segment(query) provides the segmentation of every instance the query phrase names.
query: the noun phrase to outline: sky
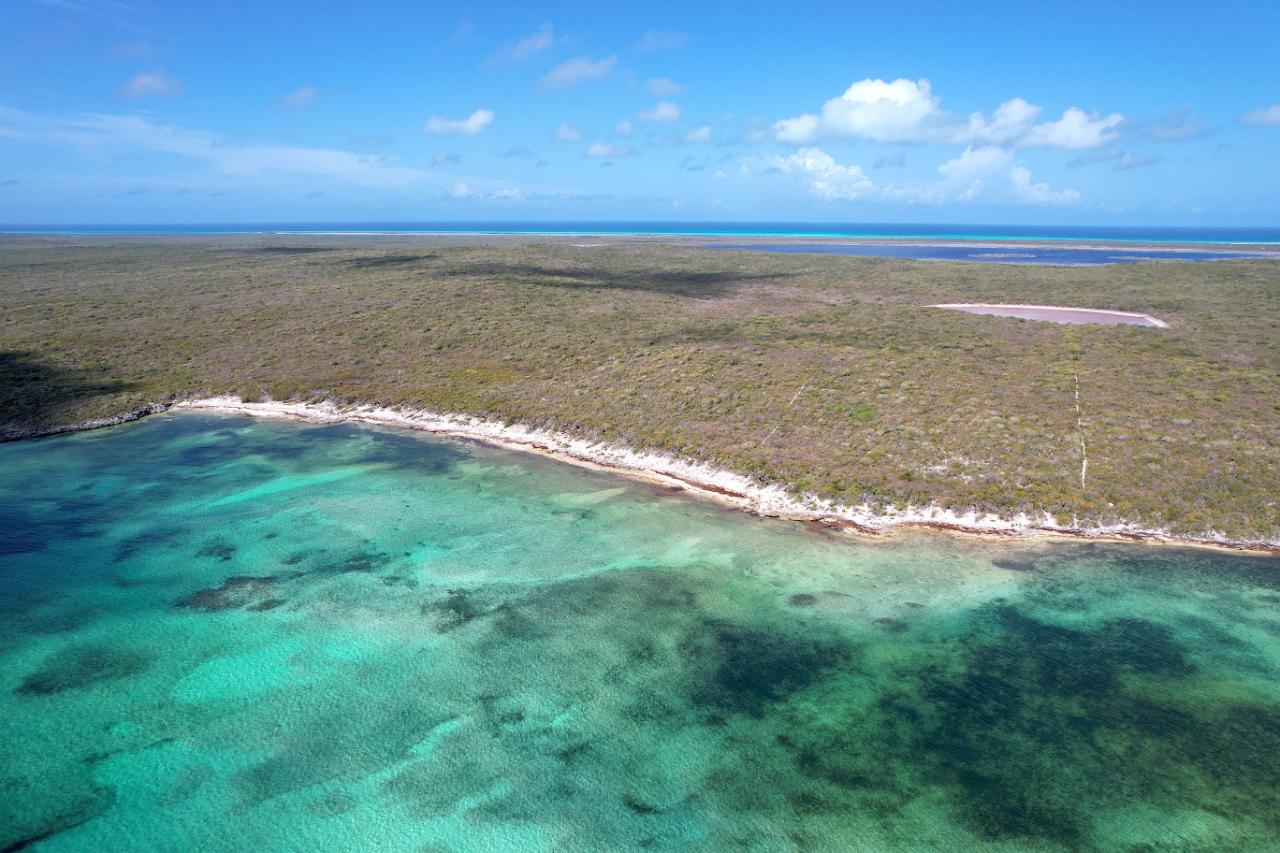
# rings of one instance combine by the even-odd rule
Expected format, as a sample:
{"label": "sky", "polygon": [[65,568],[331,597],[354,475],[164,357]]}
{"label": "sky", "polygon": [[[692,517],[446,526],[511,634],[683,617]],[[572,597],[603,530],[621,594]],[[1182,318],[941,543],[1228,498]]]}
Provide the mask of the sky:
{"label": "sky", "polygon": [[462,3],[160,2],[141,0],[0,0],[0,224],[632,220],[1278,226],[1280,216],[1280,3],[1266,2],[883,3],[735,4]]}

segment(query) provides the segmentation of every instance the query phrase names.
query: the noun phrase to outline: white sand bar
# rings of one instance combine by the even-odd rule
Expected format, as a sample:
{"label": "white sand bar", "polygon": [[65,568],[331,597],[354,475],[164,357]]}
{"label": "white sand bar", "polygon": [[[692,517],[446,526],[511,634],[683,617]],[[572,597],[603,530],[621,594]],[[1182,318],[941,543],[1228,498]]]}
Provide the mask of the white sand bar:
{"label": "white sand bar", "polygon": [[927,307],[952,309],[974,314],[1008,317],[1071,324],[1124,324],[1148,327],[1167,328],[1167,323],[1147,314],[1086,308],[1015,304],[961,303],[932,305]]}

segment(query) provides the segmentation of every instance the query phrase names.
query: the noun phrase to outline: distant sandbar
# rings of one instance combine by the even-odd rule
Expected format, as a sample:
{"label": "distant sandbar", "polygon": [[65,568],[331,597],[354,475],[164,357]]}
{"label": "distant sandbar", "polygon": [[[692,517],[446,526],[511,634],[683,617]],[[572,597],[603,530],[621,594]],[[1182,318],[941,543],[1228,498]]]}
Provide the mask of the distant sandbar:
{"label": "distant sandbar", "polygon": [[1167,323],[1146,314],[1098,309],[1036,305],[972,303],[955,303],[951,304],[936,304],[927,307],[952,309],[974,314],[1008,317],[1071,324],[1122,324],[1161,328],[1167,328]]}

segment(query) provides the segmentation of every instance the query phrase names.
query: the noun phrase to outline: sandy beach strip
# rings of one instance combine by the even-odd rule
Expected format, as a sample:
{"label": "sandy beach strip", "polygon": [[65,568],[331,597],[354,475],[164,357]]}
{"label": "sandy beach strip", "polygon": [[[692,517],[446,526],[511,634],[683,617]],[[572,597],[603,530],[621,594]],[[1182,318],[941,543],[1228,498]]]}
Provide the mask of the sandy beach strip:
{"label": "sandy beach strip", "polygon": [[777,485],[761,485],[742,475],[700,463],[528,427],[467,416],[357,404],[266,401],[248,402],[229,395],[176,402],[172,410],[206,411],[327,423],[352,422],[411,429],[537,454],[584,467],[618,473],[640,481],[675,489],[764,517],[793,520],[824,529],[879,536],[917,527],[959,534],[1016,538],[1055,537],[1111,541],[1133,541],[1214,548],[1242,552],[1280,554],[1280,538],[1242,541],[1209,532],[1199,536],[1181,536],[1131,523],[1086,526],[1061,523],[1049,512],[1006,516],[969,510],[961,512],[935,505],[896,507],[847,506],[812,496],[796,496]]}

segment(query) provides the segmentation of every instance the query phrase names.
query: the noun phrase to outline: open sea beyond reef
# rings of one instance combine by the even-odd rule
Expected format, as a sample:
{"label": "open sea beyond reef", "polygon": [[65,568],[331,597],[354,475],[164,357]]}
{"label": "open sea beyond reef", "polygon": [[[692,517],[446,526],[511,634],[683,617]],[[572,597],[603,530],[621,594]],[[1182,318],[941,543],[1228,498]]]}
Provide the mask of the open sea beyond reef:
{"label": "open sea beyond reef", "polygon": [[0,850],[457,850],[1276,849],[1280,835],[1280,560],[1199,550],[1089,543],[1005,544],[922,533],[869,542],[748,516],[638,483],[521,454],[390,430],[181,413],[88,433],[0,446]]}

